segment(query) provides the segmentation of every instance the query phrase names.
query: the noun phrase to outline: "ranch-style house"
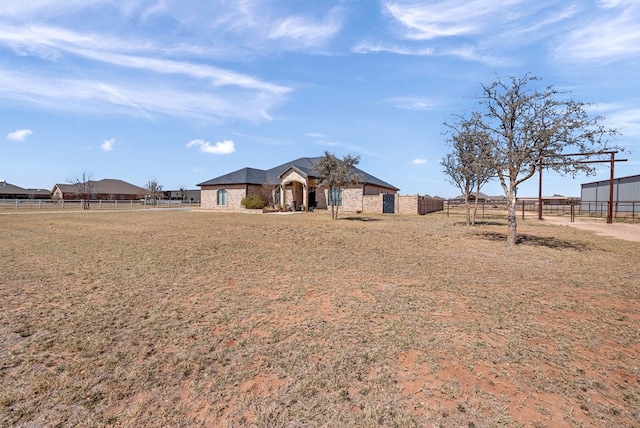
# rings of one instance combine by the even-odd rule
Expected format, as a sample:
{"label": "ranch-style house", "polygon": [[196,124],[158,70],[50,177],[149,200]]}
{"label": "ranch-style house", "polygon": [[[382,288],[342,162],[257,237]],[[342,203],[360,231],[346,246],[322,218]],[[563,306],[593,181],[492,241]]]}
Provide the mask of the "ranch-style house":
{"label": "ranch-style house", "polygon": [[[93,200],[137,200],[143,197],[147,191],[142,188],[118,179],[103,179],[98,181],[89,181],[91,187],[93,191],[91,198]],[[52,199],[61,200],[73,200],[79,198],[77,185],[71,184],[55,184],[51,192]]]}
{"label": "ranch-style house", "polygon": [[[279,206],[286,210],[299,211],[311,208],[328,209],[328,189],[319,187],[317,175],[313,169],[320,157],[307,158],[303,157],[266,170],[251,168],[244,168],[198,184],[201,189],[201,207],[208,210],[221,211],[245,211],[241,201],[245,196],[264,193],[266,188],[270,193],[275,206]],[[397,200],[398,188],[363,171],[356,168],[359,179],[358,184],[335,190],[333,199],[343,212],[395,213]]]}

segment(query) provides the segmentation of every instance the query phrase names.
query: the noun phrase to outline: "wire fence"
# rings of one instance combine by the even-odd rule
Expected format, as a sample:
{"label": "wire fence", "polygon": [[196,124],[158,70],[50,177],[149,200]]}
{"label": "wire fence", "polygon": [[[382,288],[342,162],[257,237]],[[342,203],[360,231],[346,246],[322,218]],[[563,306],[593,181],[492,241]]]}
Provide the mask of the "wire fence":
{"label": "wire fence", "polygon": [[191,201],[175,200],[156,200],[154,201],[146,199],[136,200],[92,200],[88,201],[88,208],[86,201],[78,200],[56,200],[34,199],[8,199],[2,198],[0,201],[0,210],[82,210],[86,208],[90,210],[126,210],[152,208],[162,208],[199,207],[200,203]]}

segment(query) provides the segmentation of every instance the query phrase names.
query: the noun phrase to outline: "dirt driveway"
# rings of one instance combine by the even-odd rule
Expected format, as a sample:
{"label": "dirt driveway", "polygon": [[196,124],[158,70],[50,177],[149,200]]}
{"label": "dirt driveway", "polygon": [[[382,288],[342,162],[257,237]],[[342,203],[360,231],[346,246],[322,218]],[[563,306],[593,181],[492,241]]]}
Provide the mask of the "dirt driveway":
{"label": "dirt driveway", "polygon": [[545,216],[543,221],[550,223],[572,227],[593,232],[597,235],[606,236],[629,241],[640,242],[640,224],[619,223],[607,224],[605,220],[600,220],[576,218],[574,223],[570,223],[570,217],[564,216]]}

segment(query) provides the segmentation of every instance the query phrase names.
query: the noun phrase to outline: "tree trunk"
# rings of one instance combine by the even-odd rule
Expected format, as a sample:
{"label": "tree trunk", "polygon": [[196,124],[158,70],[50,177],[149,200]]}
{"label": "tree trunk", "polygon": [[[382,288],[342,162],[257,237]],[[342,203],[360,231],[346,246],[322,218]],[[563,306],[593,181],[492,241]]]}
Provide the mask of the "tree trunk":
{"label": "tree trunk", "polygon": [[511,248],[516,245],[517,235],[516,202],[515,194],[512,191],[508,198],[508,223],[507,246]]}
{"label": "tree trunk", "polygon": [[474,204],[474,208],[471,220],[471,225],[474,226],[475,226],[476,219],[477,215],[478,207],[478,197],[477,195]]}
{"label": "tree trunk", "polygon": [[480,186],[478,183],[478,186],[476,190],[473,213],[471,223],[472,226],[475,226],[476,219],[477,215],[478,207],[478,202],[480,191]]}
{"label": "tree trunk", "polygon": [[466,226],[470,226],[471,224],[471,213],[470,208],[469,193],[466,193],[465,196],[465,206],[466,222]]}

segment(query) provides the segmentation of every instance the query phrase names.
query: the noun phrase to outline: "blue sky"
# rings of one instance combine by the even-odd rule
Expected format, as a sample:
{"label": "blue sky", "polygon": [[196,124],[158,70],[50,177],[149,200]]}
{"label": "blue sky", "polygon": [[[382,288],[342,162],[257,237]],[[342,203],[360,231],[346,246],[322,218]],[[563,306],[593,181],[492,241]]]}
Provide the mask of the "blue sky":
{"label": "blue sky", "polygon": [[[327,149],[340,157],[348,154],[361,156],[360,168],[400,188],[402,194],[426,194],[453,197],[461,192],[446,182],[439,160],[450,150],[444,143],[444,123],[450,116],[471,111],[481,83],[490,84],[498,76],[531,74],[563,90],[571,91],[574,99],[595,104],[589,111],[607,118],[605,124],[621,131],[616,143],[631,151],[618,156],[629,160],[616,164],[616,177],[640,174],[640,6],[638,0],[444,0],[208,0],[32,0],[0,1],[0,178],[22,187],[50,188],[88,172],[94,179],[117,178],[141,186],[154,179],[167,189],[196,188],[196,184],[246,166],[266,169],[296,158],[319,156]],[[544,194],[580,195],[580,183],[609,178],[608,165],[600,165],[596,177],[565,178],[546,173]],[[522,185],[518,196],[537,195],[537,179]],[[502,194],[497,182],[485,186],[485,193]]]}

